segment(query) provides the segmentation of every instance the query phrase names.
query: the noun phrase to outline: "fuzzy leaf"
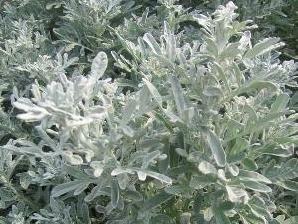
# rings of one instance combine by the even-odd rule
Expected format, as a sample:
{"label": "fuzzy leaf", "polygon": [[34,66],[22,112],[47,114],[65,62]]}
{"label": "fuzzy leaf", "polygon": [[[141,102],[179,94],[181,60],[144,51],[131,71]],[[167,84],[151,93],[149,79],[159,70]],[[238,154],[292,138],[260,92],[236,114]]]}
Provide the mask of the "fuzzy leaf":
{"label": "fuzzy leaf", "polygon": [[108,63],[108,59],[106,53],[102,52],[99,52],[93,60],[91,67],[91,76],[96,80],[97,80],[102,77],[107,67]]}
{"label": "fuzzy leaf", "polygon": [[158,55],[161,55],[161,51],[160,47],[153,36],[149,33],[145,33],[143,37],[144,40],[149,46],[154,53]]}
{"label": "fuzzy leaf", "polygon": [[246,180],[241,180],[241,182],[245,188],[247,188],[258,192],[262,192],[267,193],[272,191],[272,189],[266,185],[259,182]]}
{"label": "fuzzy leaf", "polygon": [[273,50],[280,47],[284,45],[283,43],[279,43],[280,39],[278,38],[266,38],[258,43],[252,48],[247,51],[244,56],[244,58],[250,59],[257,56],[264,54],[269,51]]}
{"label": "fuzzy leaf", "polygon": [[276,112],[280,112],[285,109],[290,99],[289,95],[285,93],[278,95],[275,101],[272,105],[271,108],[271,112],[276,113]]}
{"label": "fuzzy leaf", "polygon": [[209,130],[207,132],[206,130],[207,141],[209,146],[211,150],[215,160],[219,167],[220,166],[225,166],[226,162],[226,155],[224,150],[222,146],[219,138],[215,134],[215,133]]}
{"label": "fuzzy leaf", "polygon": [[238,202],[247,203],[249,198],[248,193],[244,190],[241,188],[237,186],[226,186],[226,188],[228,195],[230,201],[233,202]]}
{"label": "fuzzy leaf", "polygon": [[52,197],[58,197],[66,193],[68,193],[72,191],[78,191],[75,193],[79,193],[86,189],[90,183],[89,181],[75,180],[76,181],[72,181],[58,185],[54,187],[51,193]]}
{"label": "fuzzy leaf", "polygon": [[149,82],[149,81],[144,78],[143,77],[143,81],[146,85],[150,93],[154,99],[158,104],[161,109],[162,107],[162,98],[155,86]]}
{"label": "fuzzy leaf", "polygon": [[278,181],[283,181],[293,179],[297,177],[298,177],[298,159],[294,158],[293,158],[278,166],[270,167],[270,169],[267,169],[264,175],[273,182]]}
{"label": "fuzzy leaf", "polygon": [[217,172],[217,169],[210,163],[206,161],[204,161],[200,163],[198,167],[200,171],[204,174],[215,174],[216,176]]}
{"label": "fuzzy leaf", "polygon": [[278,185],[279,185],[288,190],[298,192],[298,182],[289,180],[285,180],[287,181],[279,182],[278,181]]}
{"label": "fuzzy leaf", "polygon": [[162,192],[144,201],[142,208],[140,212],[145,212],[152,209],[169,200],[174,196],[164,192]]}
{"label": "fuzzy leaf", "polygon": [[113,179],[111,183],[111,203],[113,208],[116,208],[118,204],[120,195],[119,190],[119,188],[118,183],[116,179]]}
{"label": "fuzzy leaf", "polygon": [[181,117],[184,110],[187,108],[185,100],[183,94],[183,90],[181,86],[177,77],[173,75],[174,76],[171,76],[170,80],[172,88],[172,92],[174,96],[174,98],[176,105],[177,110],[180,116]]}
{"label": "fuzzy leaf", "polygon": [[252,171],[244,170],[240,170],[239,175],[240,180],[248,180],[261,182],[269,184],[273,183],[268,178],[256,172]]}

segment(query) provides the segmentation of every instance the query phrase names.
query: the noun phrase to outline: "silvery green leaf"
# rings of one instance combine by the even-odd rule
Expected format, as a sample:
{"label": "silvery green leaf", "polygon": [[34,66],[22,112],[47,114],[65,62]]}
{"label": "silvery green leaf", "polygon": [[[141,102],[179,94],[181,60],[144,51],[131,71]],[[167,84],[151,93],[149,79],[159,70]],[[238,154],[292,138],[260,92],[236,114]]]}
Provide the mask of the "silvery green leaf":
{"label": "silvery green leaf", "polygon": [[29,100],[25,98],[19,98],[18,101],[13,102],[13,106],[17,107],[17,108],[25,111],[27,113],[19,114],[17,116],[18,118],[26,121],[29,122],[39,121],[51,114],[47,111],[47,110],[41,107],[39,107],[34,104]]}
{"label": "silvery green leaf", "polygon": [[272,82],[268,81],[257,80],[253,80],[246,86],[242,88],[241,88],[237,91],[237,95],[244,93],[248,93],[252,91],[260,91],[262,89],[266,89],[270,90],[275,91],[278,89],[276,85]]}
{"label": "silvery green leaf", "polygon": [[259,205],[253,204],[254,205],[249,205],[251,213],[251,215],[256,217],[256,218],[260,219],[261,222],[261,219],[264,224],[266,221],[266,217],[270,217],[270,212],[266,210],[266,205],[264,204]]}
{"label": "silvery green leaf", "polygon": [[88,117],[96,119],[103,119],[107,110],[106,107],[101,106],[99,105],[92,107],[87,110],[86,109],[86,114],[88,114]]}
{"label": "silvery green leaf", "polygon": [[198,176],[193,176],[190,181],[190,187],[194,188],[195,189],[201,189],[205,187],[210,185],[215,184],[218,179],[216,176],[206,175],[200,175]]}
{"label": "silvery green leaf", "polygon": [[197,22],[204,27],[208,29],[208,26],[210,21],[209,17],[206,16],[202,14],[198,14],[200,15],[197,15],[194,17]]}
{"label": "silvery green leaf", "polygon": [[79,117],[74,117],[75,119],[70,120],[66,120],[66,126],[71,127],[75,128],[74,127],[82,126],[92,123],[94,120],[91,118],[89,118],[85,117],[87,118]]}
{"label": "silvery green leaf", "polygon": [[242,85],[244,83],[245,79],[245,77],[243,73],[240,69],[238,65],[234,62],[233,64],[233,68],[235,75],[237,81],[238,87]]}
{"label": "silvery green leaf", "polygon": [[254,108],[251,106],[247,104],[245,104],[244,107],[247,112],[249,115],[248,125],[250,125],[254,123],[258,120],[258,116]]}
{"label": "silvery green leaf", "polygon": [[156,41],[154,37],[153,38],[152,34],[148,33],[145,33],[143,37],[144,40],[149,46],[154,53],[158,55],[161,55],[162,51],[161,53],[161,49],[159,45]]}
{"label": "silvery green leaf", "polygon": [[228,44],[221,53],[220,56],[222,58],[234,58],[240,54],[241,52],[240,48],[239,50],[240,44],[241,43],[230,43],[232,44]]}
{"label": "silvery green leaf", "polygon": [[240,180],[248,180],[261,182],[269,184],[273,183],[271,181],[271,180],[259,173],[252,171],[245,170],[241,169],[239,173],[239,176]]}
{"label": "silvery green leaf", "polygon": [[259,150],[258,150],[257,154],[275,155],[276,156],[280,157],[284,157],[284,158],[292,156],[294,153],[294,145],[292,144],[288,145],[277,145],[279,146],[273,145],[269,145],[264,147]]}
{"label": "silvery green leaf", "polygon": [[294,158],[290,159],[280,165],[272,167],[269,168],[271,169],[266,169],[264,175],[273,182],[279,181],[283,181],[293,179],[297,177],[298,177],[298,160],[297,158]]}
{"label": "silvery green leaf", "polygon": [[155,86],[150,82],[144,78],[143,77],[143,81],[146,85],[149,91],[153,98],[158,104],[161,109],[162,107],[162,98]]}
{"label": "silvery green leaf", "polygon": [[257,163],[253,160],[249,158],[245,158],[242,163],[245,169],[246,168],[247,170],[254,171],[258,169],[258,167]]}
{"label": "silvery green leaf", "polygon": [[123,126],[122,129],[123,133],[128,136],[132,138],[133,138],[135,134],[134,130],[130,127],[126,125],[127,126]]}
{"label": "silvery green leaf", "polygon": [[182,52],[178,51],[177,56],[178,59],[181,65],[183,66],[187,65],[187,60],[185,56]]}
{"label": "silvery green leaf", "polygon": [[217,171],[217,175],[219,179],[225,182],[226,182],[230,181],[227,179],[225,171],[222,169],[218,169]]}
{"label": "silvery green leaf", "polygon": [[188,186],[178,185],[171,185],[173,186],[169,186],[164,189],[165,192],[173,195],[178,195],[182,194],[186,196],[186,195],[190,194],[188,193],[192,191],[191,190]]}
{"label": "silvery green leaf", "polygon": [[81,192],[87,188],[90,183],[89,181],[81,180],[74,180],[76,181],[72,181],[61,184],[54,187],[51,193],[52,197],[58,197],[64,194],[74,191],[79,190],[79,192]]}
{"label": "silvery green leaf", "polygon": [[227,167],[227,169],[230,173],[231,174],[234,176],[238,176],[239,172],[239,167],[237,165],[233,164],[229,164]]}
{"label": "silvery green leaf", "polygon": [[100,196],[102,195],[106,196],[110,196],[110,192],[106,191],[99,186],[94,186],[96,187],[92,188],[91,192],[87,195],[86,196],[84,199],[86,202],[90,202],[94,200],[95,198]]}
{"label": "silvery green leaf", "polygon": [[139,180],[144,181],[146,180],[147,174],[145,172],[141,171],[137,171],[137,173]]}
{"label": "silvery green leaf", "polygon": [[98,177],[101,176],[101,175],[104,170],[104,163],[101,161],[93,161],[90,163],[90,167],[92,167],[94,171],[93,172],[94,177]]}
{"label": "silvery green leaf", "polygon": [[[179,118],[181,117],[179,117],[175,114],[169,109],[165,109],[163,110],[166,115],[170,120],[171,122],[176,123],[176,122],[183,123],[183,121]],[[165,123],[166,125],[166,121],[164,118],[163,120]]]}
{"label": "silvery green leaf", "polygon": [[173,74],[170,78],[171,85],[172,89],[172,91],[176,105],[177,110],[180,116],[182,116],[182,112],[187,108],[185,100],[183,94],[183,90],[179,82],[178,78],[174,75]]}
{"label": "silvery green leaf", "polygon": [[284,46],[284,43],[280,43],[279,41],[281,40],[278,38],[266,38],[258,43],[246,52],[244,56],[245,59],[250,59],[255,57],[266,53],[267,52],[278,48]]}
{"label": "silvery green leaf", "polygon": [[142,207],[140,211],[141,212],[147,211],[152,209],[169,200],[174,196],[172,195],[171,195],[163,191],[161,193],[157,194],[154,196],[144,201]]}
{"label": "silvery green leaf", "polygon": [[55,149],[57,147],[56,143],[46,132],[41,126],[36,126],[36,129],[40,137],[42,138],[46,145],[47,145],[53,149]]}
{"label": "silvery green leaf", "polygon": [[115,179],[113,179],[111,183],[111,203],[113,208],[116,208],[118,205],[120,194],[119,190],[118,181]]}
{"label": "silvery green leaf", "polygon": [[[10,142],[3,146],[3,149],[6,149],[12,152],[14,152],[18,154],[20,153],[24,154],[33,155],[37,157],[43,157],[44,153],[40,147],[30,142],[26,141],[22,141],[19,139],[14,142]],[[18,147],[15,146],[15,144],[20,144],[20,146]],[[9,153],[8,155],[10,155]]]}
{"label": "silvery green leaf", "polygon": [[251,32],[249,31],[244,31],[242,35],[240,41],[239,39],[240,46],[238,47],[242,50],[245,50],[247,46],[250,46],[251,44]]}
{"label": "silvery green leaf", "polygon": [[222,167],[226,165],[226,155],[219,138],[216,135],[213,131],[207,130],[206,133],[207,141],[210,148],[212,152],[214,158],[218,166],[222,166]]}
{"label": "silvery green leaf", "polygon": [[238,162],[242,160],[245,156],[245,151],[249,146],[249,142],[245,139],[241,138],[237,138],[236,140],[235,138],[235,143],[231,149],[229,151],[227,157],[229,162]]}
{"label": "silvery green leaf", "polygon": [[222,52],[224,48],[228,43],[228,33],[226,31],[225,21],[223,20],[218,20],[215,24],[215,30],[214,34],[217,46],[218,46],[219,52]]}
{"label": "silvery green leaf", "polygon": [[124,174],[120,174],[116,176],[119,186],[120,189],[122,190],[126,189],[126,188],[129,183],[130,179],[126,173],[122,173]]}
{"label": "silvery green leaf", "polygon": [[219,50],[217,45],[214,40],[213,40],[210,38],[206,38],[206,41],[205,39],[207,46],[206,44],[206,49],[212,56],[217,57],[219,53]]}
{"label": "silvery green leaf", "polygon": [[79,166],[74,166],[68,165],[64,167],[65,170],[68,174],[69,175],[77,179],[85,179],[89,178],[87,174],[82,170],[81,170]]}
{"label": "silvery green leaf", "polygon": [[42,96],[41,95],[40,88],[38,84],[33,84],[35,85],[32,85],[31,91],[34,97],[34,99],[33,97],[34,101],[40,101]]}
{"label": "silvery green leaf", "polygon": [[146,45],[143,39],[141,38],[143,37],[138,37],[137,39],[139,46],[139,50],[142,57],[146,57],[144,56],[148,54],[147,53]]}
{"label": "silvery green leaf", "polygon": [[162,174],[156,172],[145,170],[137,170],[139,178],[141,177],[142,179],[139,180],[145,180],[147,175],[148,176],[149,176],[162,182],[168,184],[172,184],[172,179]]}
{"label": "silvery green leaf", "polygon": [[198,167],[200,171],[204,174],[215,174],[216,176],[217,172],[217,169],[210,163],[206,161],[202,161],[199,165]]}
{"label": "silvery green leaf", "polygon": [[106,53],[102,52],[99,52],[93,60],[92,62],[91,69],[91,76],[96,80],[97,80],[102,77],[107,67],[108,63],[108,59]]}
{"label": "silvery green leaf", "polygon": [[119,168],[115,168],[111,173],[112,176],[116,176],[120,174],[126,173],[131,174],[135,174],[135,171],[133,169]]}
{"label": "silvery green leaf", "polygon": [[137,168],[131,168],[127,169],[123,168],[117,168],[112,171],[111,175],[114,176],[124,173],[134,174],[136,172],[138,176],[141,181],[145,181],[147,176],[149,176],[155,179],[160,180],[160,181],[165,183],[170,184],[172,183],[172,179],[162,174],[147,170],[145,170]]}
{"label": "silvery green leaf", "polygon": [[51,10],[53,8],[60,8],[62,4],[62,3],[57,2],[54,2],[46,4],[46,8],[47,10]]}
{"label": "silvery green leaf", "polygon": [[28,189],[28,188],[31,183],[31,179],[29,174],[27,173],[23,173],[20,177],[20,186],[21,184],[22,188],[27,189]]}
{"label": "silvery green leaf", "polygon": [[159,150],[155,150],[155,151],[150,152],[146,155],[143,157],[142,168],[142,169],[146,169],[149,165],[159,159],[161,155],[161,152]]}
{"label": "silvery green leaf", "polygon": [[151,97],[152,99],[150,92],[147,87],[148,86],[144,86],[139,92],[138,97],[138,115],[143,115],[143,114],[148,112],[152,110],[154,106],[151,101]]}
{"label": "silvery green leaf", "polygon": [[248,180],[241,180],[241,185],[242,183],[244,187],[258,192],[263,192],[265,193],[272,192],[272,189],[266,185],[256,181]]}
{"label": "silvery green leaf", "polygon": [[74,196],[80,195],[85,189],[87,189],[90,183],[91,182],[87,182],[83,183],[75,189],[74,194]]}
{"label": "silvery green leaf", "polygon": [[240,202],[246,204],[248,202],[249,198],[249,196],[247,192],[241,188],[237,186],[226,186],[226,188],[228,195],[230,201],[233,202]]}
{"label": "silvery green leaf", "polygon": [[284,110],[287,106],[288,103],[290,99],[289,95],[285,93],[283,93],[277,96],[275,101],[272,105],[271,107],[271,111],[277,113],[275,112],[280,112]]}
{"label": "silvery green leaf", "polygon": [[[116,62],[115,65],[116,66],[128,72],[131,72],[131,69],[129,65],[127,65],[127,63],[123,60],[121,56],[118,55],[115,51],[111,51],[111,53]],[[120,85],[121,87],[121,84]]]}
{"label": "silvery green leaf", "polygon": [[63,153],[64,159],[68,162],[73,165],[79,165],[83,164],[83,160],[81,156],[79,155],[74,154],[70,151],[64,151]]}
{"label": "silvery green leaf", "polygon": [[115,80],[117,84],[117,86],[122,87],[130,87],[136,89],[137,89],[137,87],[136,83],[132,80],[127,79],[123,78],[117,78],[119,79]]}
{"label": "silvery green leaf", "polygon": [[165,21],[164,24],[164,34],[163,36],[166,42],[166,54],[170,61],[174,62],[174,61],[176,57],[176,39],[175,35],[171,32],[169,23]]}
{"label": "silvery green leaf", "polygon": [[298,182],[289,180],[285,180],[287,181],[278,182],[277,184],[282,187],[288,190],[298,192]]}
{"label": "silvery green leaf", "polygon": [[211,86],[206,86],[208,87],[204,89],[203,94],[206,96],[213,97],[218,96],[222,96],[223,94],[220,88]]}
{"label": "silvery green leaf", "polygon": [[136,100],[132,99],[128,101],[125,106],[122,111],[123,111],[123,116],[121,122],[122,125],[127,124],[132,116],[134,115],[136,108],[137,104]]}

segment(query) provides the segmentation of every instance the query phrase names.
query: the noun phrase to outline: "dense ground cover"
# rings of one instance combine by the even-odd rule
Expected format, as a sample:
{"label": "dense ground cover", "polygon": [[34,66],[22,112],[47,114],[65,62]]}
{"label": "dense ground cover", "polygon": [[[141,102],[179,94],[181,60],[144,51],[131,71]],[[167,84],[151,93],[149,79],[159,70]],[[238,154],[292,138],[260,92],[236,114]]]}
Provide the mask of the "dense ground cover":
{"label": "dense ground cover", "polygon": [[0,5],[0,69],[0,223],[20,224],[24,223],[57,224],[89,223],[184,224],[196,223],[291,224],[298,223],[298,213],[297,104],[297,28],[297,1],[265,0],[236,1],[164,0],[155,1],[89,0],[10,0],[1,0]]}

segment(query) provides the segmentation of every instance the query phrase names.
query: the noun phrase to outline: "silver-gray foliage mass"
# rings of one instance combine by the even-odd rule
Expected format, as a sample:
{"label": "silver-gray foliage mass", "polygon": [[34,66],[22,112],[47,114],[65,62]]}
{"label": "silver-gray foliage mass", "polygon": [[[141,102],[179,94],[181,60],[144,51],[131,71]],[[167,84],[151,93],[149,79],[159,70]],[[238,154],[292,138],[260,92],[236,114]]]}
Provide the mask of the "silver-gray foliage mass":
{"label": "silver-gray foliage mass", "polygon": [[153,7],[149,1],[90,0],[44,1],[29,0],[5,2],[0,19],[0,82],[2,106],[0,112],[0,203],[1,223],[23,224],[28,223],[49,224],[98,223],[121,224],[175,224],[209,223],[220,224],[238,223],[249,224],[293,224],[298,222],[297,203],[298,181],[298,162],[296,148],[298,141],[297,113],[291,106],[293,91],[297,86],[297,64],[293,60],[280,62],[278,49],[284,45],[278,37],[269,37],[259,40],[253,39],[256,26],[252,21],[238,21],[237,6],[232,2],[218,6],[213,13],[201,13],[195,10],[187,9],[174,0],[163,0]]}

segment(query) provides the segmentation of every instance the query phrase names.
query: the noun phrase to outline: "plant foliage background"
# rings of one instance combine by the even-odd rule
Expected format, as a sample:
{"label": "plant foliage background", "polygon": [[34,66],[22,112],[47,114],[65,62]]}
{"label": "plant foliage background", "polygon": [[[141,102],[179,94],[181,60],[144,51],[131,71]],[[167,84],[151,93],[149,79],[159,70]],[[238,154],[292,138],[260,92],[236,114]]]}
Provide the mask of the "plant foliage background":
{"label": "plant foliage background", "polygon": [[297,62],[297,1],[275,0],[224,1],[176,0],[143,1],[103,0],[1,0],[0,5],[0,171],[0,223],[72,224],[76,223],[145,224],[196,223],[291,224],[298,223],[298,212],[297,103]]}

